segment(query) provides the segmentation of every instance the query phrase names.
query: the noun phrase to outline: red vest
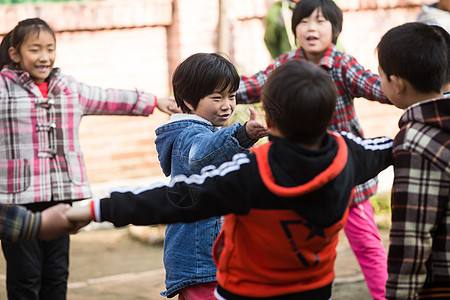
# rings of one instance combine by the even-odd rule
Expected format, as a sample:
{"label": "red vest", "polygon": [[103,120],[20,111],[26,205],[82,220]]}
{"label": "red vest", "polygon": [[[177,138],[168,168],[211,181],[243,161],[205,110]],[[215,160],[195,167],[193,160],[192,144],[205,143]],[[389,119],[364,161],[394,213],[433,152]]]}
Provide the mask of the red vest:
{"label": "red vest", "polygon": [[[291,209],[253,209],[246,215],[237,215],[231,214],[224,217],[223,227],[214,247],[213,255],[218,268],[217,275],[218,282],[226,291],[243,296],[266,297],[301,292],[321,288],[331,283],[334,278],[334,265],[338,240],[338,233],[345,225],[348,213],[348,208],[340,220],[328,228],[315,228]],[[306,184],[290,188],[279,186],[275,183],[267,158],[271,142],[254,149],[261,178],[265,185],[271,193],[281,197],[297,197],[319,188],[337,176],[343,169],[347,161],[347,146],[342,137],[333,134],[339,145],[339,150],[333,162],[328,168]],[[302,199],[293,199],[294,202]]]}

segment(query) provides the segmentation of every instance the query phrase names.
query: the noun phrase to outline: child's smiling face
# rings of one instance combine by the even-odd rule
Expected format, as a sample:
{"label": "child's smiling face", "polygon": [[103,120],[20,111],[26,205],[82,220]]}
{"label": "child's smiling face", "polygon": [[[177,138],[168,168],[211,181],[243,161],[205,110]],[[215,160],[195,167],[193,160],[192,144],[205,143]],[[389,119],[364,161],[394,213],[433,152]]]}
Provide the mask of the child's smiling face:
{"label": "child's smiling face", "polygon": [[333,39],[332,26],[331,22],[324,17],[321,8],[317,8],[307,17],[302,19],[296,27],[296,36],[299,43],[304,50],[308,60],[317,63],[323,55],[332,42]]}
{"label": "child's smiling face", "polygon": [[226,125],[234,110],[236,105],[236,92],[232,92],[228,89],[221,92],[218,91],[208,95],[201,99],[195,109],[190,104],[185,102],[189,108],[192,114],[197,115],[211,122],[215,126],[217,127]]}
{"label": "child's smiling face", "polygon": [[12,60],[20,65],[23,70],[29,73],[33,80],[39,83],[44,82],[52,70],[56,57],[56,43],[52,34],[45,30],[41,30],[38,32],[30,33],[26,38],[20,47],[19,52],[15,48],[10,48],[10,55]]}

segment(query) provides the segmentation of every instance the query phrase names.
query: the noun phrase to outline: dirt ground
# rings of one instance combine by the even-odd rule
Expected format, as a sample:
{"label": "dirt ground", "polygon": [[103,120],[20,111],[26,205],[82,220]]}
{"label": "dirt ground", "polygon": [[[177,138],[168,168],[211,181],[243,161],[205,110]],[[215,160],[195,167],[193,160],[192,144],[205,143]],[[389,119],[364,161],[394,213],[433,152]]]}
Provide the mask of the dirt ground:
{"label": "dirt ground", "polygon": [[[110,228],[85,231],[71,237],[70,268],[70,273],[68,289],[68,300],[137,300],[141,299],[150,300],[166,299],[158,294],[164,289],[164,271],[162,261],[162,245],[150,245],[137,240],[130,235],[128,228],[114,229]],[[338,256],[336,264],[336,278],[333,289],[333,300],[358,300],[371,299],[358,265],[344,235],[341,234],[338,250]],[[0,261],[0,300],[6,299],[5,282],[5,262],[2,255]],[[382,229],[381,233],[384,244],[387,245],[387,229]]]}

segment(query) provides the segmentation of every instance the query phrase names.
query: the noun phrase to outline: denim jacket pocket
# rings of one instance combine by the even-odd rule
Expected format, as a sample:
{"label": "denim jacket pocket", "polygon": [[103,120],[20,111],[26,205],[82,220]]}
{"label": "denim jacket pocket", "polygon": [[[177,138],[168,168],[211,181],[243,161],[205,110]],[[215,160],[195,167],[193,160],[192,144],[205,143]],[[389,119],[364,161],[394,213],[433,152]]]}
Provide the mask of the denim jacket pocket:
{"label": "denim jacket pocket", "polygon": [[24,159],[14,159],[10,160],[0,160],[0,193],[18,193],[24,191],[29,188],[31,179],[30,166],[28,160]]}
{"label": "denim jacket pocket", "polygon": [[76,185],[81,185],[86,182],[87,182],[87,176],[86,172],[83,158],[83,154],[79,152],[67,152],[65,156],[67,165],[68,173],[68,175],[72,183]]}

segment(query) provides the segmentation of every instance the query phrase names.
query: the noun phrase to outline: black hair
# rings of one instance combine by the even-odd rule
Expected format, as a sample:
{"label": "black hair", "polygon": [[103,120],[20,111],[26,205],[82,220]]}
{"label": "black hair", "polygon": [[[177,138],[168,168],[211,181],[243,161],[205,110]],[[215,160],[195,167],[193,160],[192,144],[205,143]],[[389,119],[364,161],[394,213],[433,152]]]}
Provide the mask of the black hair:
{"label": "black hair", "polygon": [[377,47],[379,65],[389,81],[391,74],[400,77],[408,81],[418,92],[425,93],[433,92],[440,93],[445,81],[447,73],[447,46],[442,35],[428,25],[417,22],[410,22],[390,29],[381,39]]}
{"label": "black hair", "polygon": [[2,66],[8,65],[10,64],[11,60],[9,56],[9,50],[11,43],[11,35],[12,31],[11,31],[4,36],[0,45],[0,69],[4,67]]}
{"label": "black hair", "polygon": [[343,20],[343,14],[341,9],[335,4],[333,0],[302,0],[297,3],[295,8],[293,12],[291,29],[296,37],[296,27],[301,21],[303,19],[310,16],[316,8],[320,8],[325,19],[331,22],[332,28],[332,37],[333,35],[332,43],[336,44],[338,37],[342,30]]}
{"label": "black hair", "polygon": [[56,41],[55,34],[51,28],[46,22],[39,18],[28,18],[30,19],[25,19],[19,22],[12,31],[9,32],[3,39],[0,45],[0,66],[8,65],[13,68],[17,68],[17,66],[11,59],[9,55],[9,48],[12,47],[16,49],[20,54],[20,48],[27,37],[31,34],[35,33],[39,34],[42,29],[50,33]]}
{"label": "black hair", "polygon": [[197,53],[190,56],[178,65],[173,75],[172,82],[174,96],[177,104],[185,113],[190,113],[189,108],[185,105],[184,101],[190,104],[195,110],[200,100],[205,97],[215,92],[222,92],[228,89],[231,93],[238,90],[240,78],[236,69],[231,62],[221,55],[214,53]]}
{"label": "black hair", "polygon": [[334,112],[337,98],[337,90],[330,76],[326,71],[312,63],[300,60],[291,60],[283,63],[271,73],[263,87],[262,94],[262,104],[267,117],[274,123],[286,139],[297,143],[312,144],[320,141],[325,134],[326,130],[330,123]]}
{"label": "black hair", "polygon": [[428,25],[431,27],[440,34],[441,34],[445,41],[447,46],[447,69],[446,82],[450,82],[450,34],[442,27],[438,25]]}

